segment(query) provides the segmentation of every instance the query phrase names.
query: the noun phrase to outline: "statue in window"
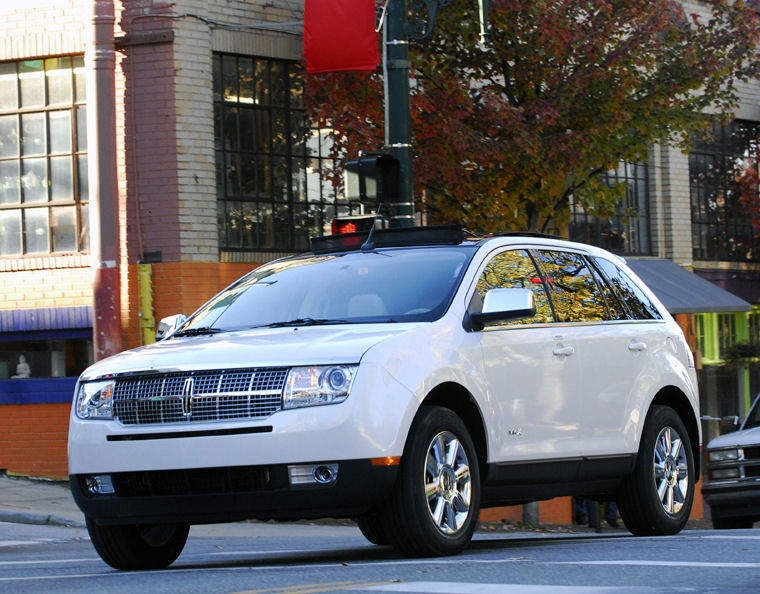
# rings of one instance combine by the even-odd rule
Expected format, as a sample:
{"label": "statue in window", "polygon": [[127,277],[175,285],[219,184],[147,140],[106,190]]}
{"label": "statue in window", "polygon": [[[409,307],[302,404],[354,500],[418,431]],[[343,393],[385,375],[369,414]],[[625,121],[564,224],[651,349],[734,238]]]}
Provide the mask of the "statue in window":
{"label": "statue in window", "polygon": [[10,377],[14,378],[29,378],[31,373],[30,367],[26,360],[26,357],[23,355],[19,355],[18,363],[16,367],[16,374]]}

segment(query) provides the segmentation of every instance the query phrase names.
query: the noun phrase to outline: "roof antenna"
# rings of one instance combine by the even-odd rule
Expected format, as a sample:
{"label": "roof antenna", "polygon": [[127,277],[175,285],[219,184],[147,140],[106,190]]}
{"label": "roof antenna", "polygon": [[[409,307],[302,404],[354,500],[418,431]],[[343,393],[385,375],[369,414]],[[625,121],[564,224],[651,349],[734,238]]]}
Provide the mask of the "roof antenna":
{"label": "roof antenna", "polygon": [[382,206],[382,203],[378,203],[372,227],[365,242],[361,246],[361,252],[370,251],[374,250],[373,234],[376,227],[377,223],[380,218],[380,214]]}

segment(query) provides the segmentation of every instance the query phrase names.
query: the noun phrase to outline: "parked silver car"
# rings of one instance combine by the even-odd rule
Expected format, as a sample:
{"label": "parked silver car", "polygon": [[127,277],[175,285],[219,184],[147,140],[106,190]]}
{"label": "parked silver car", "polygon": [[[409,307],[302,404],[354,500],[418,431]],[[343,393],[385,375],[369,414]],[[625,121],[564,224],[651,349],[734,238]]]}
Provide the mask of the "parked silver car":
{"label": "parked silver car", "polygon": [[709,442],[707,454],[707,472],[706,481],[702,489],[704,501],[710,505],[713,525],[715,529],[751,528],[755,522],[760,521],[760,396],[759,394],[739,430],[718,437]]}

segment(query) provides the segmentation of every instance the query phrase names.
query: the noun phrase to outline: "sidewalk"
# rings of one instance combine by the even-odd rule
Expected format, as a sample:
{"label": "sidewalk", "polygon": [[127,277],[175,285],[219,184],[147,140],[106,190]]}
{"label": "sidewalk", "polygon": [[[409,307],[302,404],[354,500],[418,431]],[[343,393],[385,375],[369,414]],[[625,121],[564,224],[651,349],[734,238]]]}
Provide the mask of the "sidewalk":
{"label": "sidewalk", "polygon": [[85,523],[84,516],[76,505],[71,495],[67,482],[21,477],[10,477],[3,474],[0,478],[0,522],[60,525],[83,527]]}

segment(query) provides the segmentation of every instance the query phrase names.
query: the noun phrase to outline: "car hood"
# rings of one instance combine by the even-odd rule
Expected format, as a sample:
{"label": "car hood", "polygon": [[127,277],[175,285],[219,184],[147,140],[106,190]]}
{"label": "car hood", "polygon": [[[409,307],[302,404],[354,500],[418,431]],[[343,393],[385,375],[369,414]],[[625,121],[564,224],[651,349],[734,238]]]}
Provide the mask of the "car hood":
{"label": "car hood", "polygon": [[760,445],[760,427],[754,427],[749,429],[736,431],[722,435],[710,441],[707,447],[711,449],[729,447],[743,447]]}
{"label": "car hood", "polygon": [[370,347],[389,338],[410,331],[420,323],[395,324],[380,324],[273,328],[263,328],[199,336],[172,338],[150,345],[134,349],[102,360],[87,369],[82,375],[83,380],[107,375],[139,372],[254,367],[270,367],[338,363],[357,363]]}

